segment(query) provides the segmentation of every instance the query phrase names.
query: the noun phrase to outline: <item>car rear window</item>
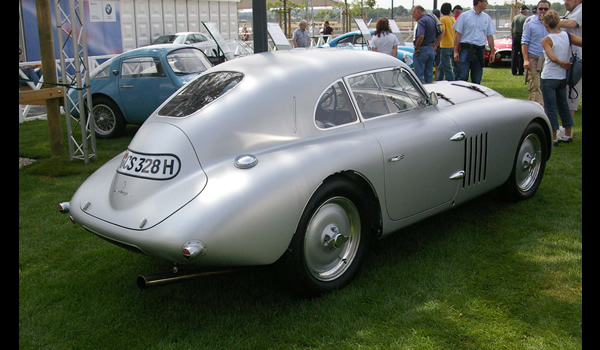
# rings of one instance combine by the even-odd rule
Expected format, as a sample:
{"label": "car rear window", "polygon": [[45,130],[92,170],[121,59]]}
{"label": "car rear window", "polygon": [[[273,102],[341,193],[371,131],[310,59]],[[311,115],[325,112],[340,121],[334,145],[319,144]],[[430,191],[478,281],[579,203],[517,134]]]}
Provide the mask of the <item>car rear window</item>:
{"label": "car rear window", "polygon": [[200,50],[193,48],[183,48],[172,52],[167,55],[167,61],[174,73],[178,75],[183,75],[203,72],[212,66],[210,62]]}
{"label": "car rear window", "polygon": [[243,73],[223,71],[221,72],[215,72],[207,74],[201,76],[184,87],[181,91],[171,98],[167,104],[158,112],[159,115],[173,117],[185,117],[201,109],[205,106],[214,101],[237,85],[244,77]]}

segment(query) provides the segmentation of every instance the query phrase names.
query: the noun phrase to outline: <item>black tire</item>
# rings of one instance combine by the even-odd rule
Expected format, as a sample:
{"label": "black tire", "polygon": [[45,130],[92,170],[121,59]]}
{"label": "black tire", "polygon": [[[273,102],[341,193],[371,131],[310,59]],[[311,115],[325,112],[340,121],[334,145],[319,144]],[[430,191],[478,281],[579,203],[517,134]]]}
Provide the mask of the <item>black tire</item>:
{"label": "black tire", "polygon": [[336,179],[325,183],[318,189],[309,202],[302,216],[295,234],[287,251],[278,262],[278,270],[280,278],[294,293],[303,297],[314,297],[343,287],[349,283],[356,275],[367,251],[371,236],[369,221],[358,187],[348,179]]}
{"label": "black tire", "polygon": [[544,130],[538,123],[531,123],[526,128],[520,140],[510,176],[500,189],[501,196],[510,201],[520,201],[529,199],[533,197],[539,187],[543,177],[548,156],[548,144]]}
{"label": "black tire", "polygon": [[117,105],[111,99],[101,96],[93,97],[93,113],[95,117],[95,130],[97,138],[115,138],[121,136],[125,129],[126,123],[122,113]]}

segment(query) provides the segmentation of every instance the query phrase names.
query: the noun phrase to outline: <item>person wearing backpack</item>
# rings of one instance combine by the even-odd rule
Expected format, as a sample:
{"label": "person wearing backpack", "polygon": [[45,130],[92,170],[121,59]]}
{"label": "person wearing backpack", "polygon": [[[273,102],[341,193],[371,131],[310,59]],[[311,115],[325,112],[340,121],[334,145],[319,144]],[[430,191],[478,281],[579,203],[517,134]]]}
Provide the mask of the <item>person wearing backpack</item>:
{"label": "person wearing backpack", "polygon": [[[495,52],[493,33],[495,35],[496,29],[490,16],[484,12],[488,4],[488,0],[473,0],[473,9],[464,12],[459,16],[454,25],[456,31],[454,43],[454,59],[457,63],[456,68],[456,79],[459,80],[467,81],[471,72],[471,82],[480,84],[483,72],[485,46],[487,42],[492,53]],[[490,63],[494,63],[495,55],[491,54],[489,58]]]}
{"label": "person wearing backpack", "polygon": [[[567,70],[572,64],[569,59],[571,55],[570,44],[582,47],[582,39],[574,34],[561,31],[558,27],[560,20],[558,12],[550,9],[541,20],[549,33],[542,41],[542,46],[544,50],[545,61],[541,76],[541,87],[545,112],[551,124],[553,132],[553,143],[556,147],[559,142],[573,143],[572,134],[573,119],[570,112],[567,97]],[[565,136],[557,139],[557,132],[559,129],[558,119],[559,115],[565,131]]]}
{"label": "person wearing backpack", "polygon": [[[581,38],[582,36],[582,0],[564,0],[564,5],[567,12],[565,16],[560,20],[558,27]],[[573,117],[578,108],[581,96],[582,86],[582,78],[575,87],[574,94],[569,95],[569,108]],[[573,45],[572,49],[579,59],[582,59],[582,48]]]}
{"label": "person wearing backpack", "polygon": [[412,16],[417,22],[417,27],[415,32],[414,51],[413,59],[414,63],[414,71],[422,83],[431,83],[433,80],[433,70],[435,55],[434,46],[438,46],[442,36],[437,31],[437,25],[435,16],[431,15],[425,13],[425,9],[422,6],[418,5],[412,9]]}

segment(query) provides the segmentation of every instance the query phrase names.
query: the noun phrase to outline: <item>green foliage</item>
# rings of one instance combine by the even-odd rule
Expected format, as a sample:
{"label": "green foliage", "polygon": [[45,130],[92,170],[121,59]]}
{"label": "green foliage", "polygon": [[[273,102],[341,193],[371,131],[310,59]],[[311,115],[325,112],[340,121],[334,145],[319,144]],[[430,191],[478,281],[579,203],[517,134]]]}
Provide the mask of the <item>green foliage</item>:
{"label": "green foliage", "polygon": [[[270,266],[140,291],[135,286],[136,275],[163,271],[171,267],[168,263],[130,252],[110,244],[74,225],[57,211],[57,203],[68,200],[88,175],[109,159],[124,150],[138,127],[129,127],[124,138],[113,140],[98,140],[98,157],[85,166],[82,161],[50,157],[46,121],[35,121],[19,125],[19,155],[38,159],[34,163],[19,170],[19,315],[19,349],[420,349],[582,349],[582,111],[581,107],[575,118],[574,144],[555,147],[539,191],[532,200],[515,204],[505,203],[490,193],[450,211],[416,224],[374,244],[357,279],[345,289],[311,300],[297,300],[279,286]],[[521,77],[512,76],[509,69],[485,68],[482,83],[506,95],[524,99],[527,93]]]}

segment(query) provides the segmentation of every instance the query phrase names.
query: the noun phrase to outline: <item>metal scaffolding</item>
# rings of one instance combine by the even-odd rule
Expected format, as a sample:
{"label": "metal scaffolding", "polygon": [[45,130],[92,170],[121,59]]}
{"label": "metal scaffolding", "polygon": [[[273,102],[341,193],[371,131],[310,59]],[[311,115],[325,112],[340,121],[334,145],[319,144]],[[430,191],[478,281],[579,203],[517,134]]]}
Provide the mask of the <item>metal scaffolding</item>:
{"label": "metal scaffolding", "polygon": [[[84,0],[55,0],[55,9],[58,43],[60,50],[60,63],[61,83],[68,87],[64,99],[64,106],[67,129],[69,154],[71,159],[82,159],[87,164],[89,159],[96,156],[96,146],[89,73],[84,11]],[[75,89],[77,93],[77,102],[70,97],[69,91]],[[70,43],[73,57],[70,58],[66,49]]]}

